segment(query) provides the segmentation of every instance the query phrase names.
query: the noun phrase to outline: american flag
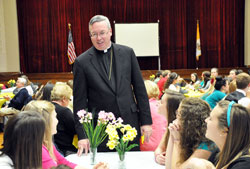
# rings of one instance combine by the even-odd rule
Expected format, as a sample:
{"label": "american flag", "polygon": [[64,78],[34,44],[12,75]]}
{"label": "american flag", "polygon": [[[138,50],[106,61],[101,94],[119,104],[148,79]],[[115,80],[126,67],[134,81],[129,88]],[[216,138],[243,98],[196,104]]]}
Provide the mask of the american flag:
{"label": "american flag", "polygon": [[75,49],[73,41],[73,39],[72,35],[71,30],[69,30],[68,41],[68,48],[67,53],[69,61],[69,64],[73,64],[75,60],[76,56]]}

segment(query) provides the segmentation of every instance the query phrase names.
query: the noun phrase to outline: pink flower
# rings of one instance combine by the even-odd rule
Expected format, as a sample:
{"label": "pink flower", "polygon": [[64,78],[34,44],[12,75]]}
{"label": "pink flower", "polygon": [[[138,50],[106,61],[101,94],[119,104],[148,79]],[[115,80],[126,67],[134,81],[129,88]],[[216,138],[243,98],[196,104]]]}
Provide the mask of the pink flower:
{"label": "pink flower", "polygon": [[79,118],[83,118],[87,112],[85,110],[81,110],[77,112],[77,114]]}
{"label": "pink flower", "polygon": [[113,113],[111,112],[108,113],[108,118],[110,121],[114,121],[115,119],[115,117]]}
{"label": "pink flower", "polygon": [[106,112],[102,110],[103,111],[100,111],[98,115],[98,119],[101,119],[99,120],[104,119],[102,120],[106,119]]}

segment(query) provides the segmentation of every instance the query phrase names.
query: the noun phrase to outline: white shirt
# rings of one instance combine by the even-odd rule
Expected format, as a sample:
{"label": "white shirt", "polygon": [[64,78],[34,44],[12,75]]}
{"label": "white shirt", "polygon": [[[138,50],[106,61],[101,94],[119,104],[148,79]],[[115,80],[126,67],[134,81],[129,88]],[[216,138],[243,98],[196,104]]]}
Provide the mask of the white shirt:
{"label": "white shirt", "polygon": [[173,84],[170,84],[169,88],[168,89],[178,92],[179,92],[178,88]]}
{"label": "white shirt", "polygon": [[250,105],[250,99],[248,97],[244,97],[242,98],[237,102],[240,104],[245,107],[249,107],[247,106]]}
{"label": "white shirt", "polygon": [[27,90],[29,95],[32,96],[33,96],[34,92],[31,86],[29,85],[25,87]]}
{"label": "white shirt", "polygon": [[240,89],[237,89],[235,90],[241,93],[245,96],[246,96],[246,92],[245,91]]}
{"label": "white shirt", "polygon": [[[0,158],[0,168],[3,169],[14,169],[12,160],[6,155],[4,154],[5,155],[1,155]],[[2,153],[1,151],[0,153]]]}

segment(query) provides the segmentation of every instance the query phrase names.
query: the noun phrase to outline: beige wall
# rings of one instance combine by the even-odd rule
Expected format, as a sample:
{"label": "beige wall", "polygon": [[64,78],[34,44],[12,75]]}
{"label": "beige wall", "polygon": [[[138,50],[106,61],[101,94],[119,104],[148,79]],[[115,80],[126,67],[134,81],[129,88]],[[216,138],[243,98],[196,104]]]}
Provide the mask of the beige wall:
{"label": "beige wall", "polygon": [[[0,72],[19,72],[20,70],[19,52],[18,35],[17,15],[16,4],[16,0],[0,0]],[[250,11],[250,0],[245,0],[245,52],[244,50],[245,56],[245,65],[250,65]]]}
{"label": "beige wall", "polygon": [[17,15],[16,4],[16,0],[0,0],[0,61],[1,59],[0,66],[0,72],[19,72],[20,70],[19,52],[18,35]]}
{"label": "beige wall", "polygon": [[250,0],[245,0],[245,44],[244,48],[245,48],[244,54],[245,58],[245,65],[249,66],[250,64]]}

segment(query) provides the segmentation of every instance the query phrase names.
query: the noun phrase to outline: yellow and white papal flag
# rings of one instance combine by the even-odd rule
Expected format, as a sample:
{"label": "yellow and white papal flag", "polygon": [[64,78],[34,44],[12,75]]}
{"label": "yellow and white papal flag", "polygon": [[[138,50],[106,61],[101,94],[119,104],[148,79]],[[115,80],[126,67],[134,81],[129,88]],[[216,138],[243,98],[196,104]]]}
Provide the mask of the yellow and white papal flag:
{"label": "yellow and white papal flag", "polygon": [[199,26],[199,22],[197,19],[197,28],[196,43],[196,60],[199,61],[199,57],[201,56],[201,50],[200,37]]}

